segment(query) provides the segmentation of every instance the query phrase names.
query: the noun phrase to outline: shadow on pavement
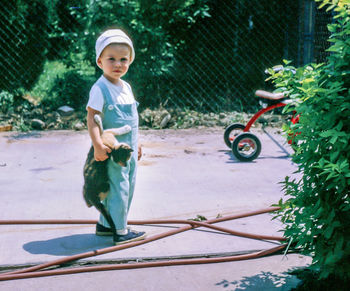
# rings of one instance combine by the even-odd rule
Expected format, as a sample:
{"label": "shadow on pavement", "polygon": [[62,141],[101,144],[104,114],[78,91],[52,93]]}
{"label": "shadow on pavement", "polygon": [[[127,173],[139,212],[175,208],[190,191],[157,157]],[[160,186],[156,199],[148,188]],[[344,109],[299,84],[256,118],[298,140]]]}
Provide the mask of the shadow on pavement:
{"label": "shadow on pavement", "polygon": [[[222,150],[219,152],[225,152],[223,153],[229,156],[229,160],[225,162],[228,163],[256,163],[256,160],[251,161],[247,162],[241,161],[236,158],[232,153],[232,151],[226,150]],[[286,160],[291,158],[290,155],[281,154],[283,155],[275,156],[260,156],[256,159],[258,160],[263,159],[281,159]],[[278,151],[278,153],[281,153],[281,151]]]}
{"label": "shadow on pavement", "polygon": [[66,255],[73,255],[94,250],[103,248],[113,246],[112,237],[101,237],[94,234],[77,234],[75,235],[68,236],[42,241],[35,241],[27,243],[23,245],[23,249],[28,252],[32,254],[44,254],[61,256]]}
{"label": "shadow on pavement", "polygon": [[246,291],[267,290],[289,290],[297,285],[299,281],[297,278],[289,274],[289,271],[281,274],[274,274],[270,272],[262,272],[256,275],[249,277],[243,277],[241,280],[231,281],[224,279],[220,282],[216,283],[215,285],[221,287],[226,291],[233,290],[238,291],[242,290]]}

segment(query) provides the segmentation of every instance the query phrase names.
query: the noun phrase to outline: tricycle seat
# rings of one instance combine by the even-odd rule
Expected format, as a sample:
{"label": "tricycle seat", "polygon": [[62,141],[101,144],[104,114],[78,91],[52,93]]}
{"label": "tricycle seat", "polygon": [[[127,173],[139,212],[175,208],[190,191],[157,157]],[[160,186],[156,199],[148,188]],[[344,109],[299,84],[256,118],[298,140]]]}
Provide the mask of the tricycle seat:
{"label": "tricycle seat", "polygon": [[276,101],[280,101],[285,98],[288,97],[283,93],[272,93],[267,91],[261,90],[257,90],[255,93],[255,95],[262,98],[271,100]]}

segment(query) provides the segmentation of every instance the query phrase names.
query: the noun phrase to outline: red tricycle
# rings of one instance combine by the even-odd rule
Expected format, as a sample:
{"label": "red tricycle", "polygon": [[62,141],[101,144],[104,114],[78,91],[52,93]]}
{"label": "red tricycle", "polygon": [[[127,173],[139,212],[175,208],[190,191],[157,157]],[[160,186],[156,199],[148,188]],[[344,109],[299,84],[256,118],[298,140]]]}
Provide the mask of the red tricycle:
{"label": "red tricycle", "polygon": [[[255,114],[249,121],[246,125],[238,123],[231,124],[225,129],[224,136],[224,140],[226,145],[231,149],[233,154],[238,160],[243,161],[251,161],[257,158],[261,151],[261,143],[258,137],[254,134],[249,131],[251,127],[258,118],[263,114],[274,109],[279,107],[283,107],[292,102],[284,93],[273,93],[262,90],[258,90],[254,93],[259,97],[262,98],[268,103],[267,107],[264,107]],[[299,116],[294,116],[293,114],[291,121],[294,124],[298,122]],[[290,145],[292,142],[292,138],[288,142]]]}

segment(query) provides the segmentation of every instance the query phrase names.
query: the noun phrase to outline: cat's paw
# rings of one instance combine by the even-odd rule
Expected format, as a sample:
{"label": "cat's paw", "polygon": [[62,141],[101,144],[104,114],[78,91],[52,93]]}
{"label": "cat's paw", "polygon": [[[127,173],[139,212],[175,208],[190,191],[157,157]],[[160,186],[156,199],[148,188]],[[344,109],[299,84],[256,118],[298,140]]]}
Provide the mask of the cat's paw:
{"label": "cat's paw", "polygon": [[119,135],[123,135],[130,132],[131,131],[131,127],[129,125],[125,125],[122,127],[118,128],[114,128],[108,129],[103,132],[106,132],[111,133],[117,136]]}
{"label": "cat's paw", "polygon": [[126,125],[120,128],[120,130],[121,133],[119,134],[121,135],[131,132],[132,129],[131,128],[129,125]]}

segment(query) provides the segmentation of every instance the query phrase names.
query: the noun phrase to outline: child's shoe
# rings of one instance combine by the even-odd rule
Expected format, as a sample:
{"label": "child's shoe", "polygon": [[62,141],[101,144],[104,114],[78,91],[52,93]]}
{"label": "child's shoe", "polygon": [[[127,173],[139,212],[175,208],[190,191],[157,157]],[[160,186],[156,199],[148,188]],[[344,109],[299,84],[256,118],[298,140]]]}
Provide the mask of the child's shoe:
{"label": "child's shoe", "polygon": [[96,225],[96,235],[101,236],[109,236],[113,235],[112,229],[110,228],[105,227],[102,225],[98,223]]}
{"label": "child's shoe", "polygon": [[144,232],[139,232],[129,229],[128,230],[127,234],[123,235],[115,235],[114,240],[115,245],[118,245],[130,242],[141,240],[145,239],[146,235],[146,233]]}

